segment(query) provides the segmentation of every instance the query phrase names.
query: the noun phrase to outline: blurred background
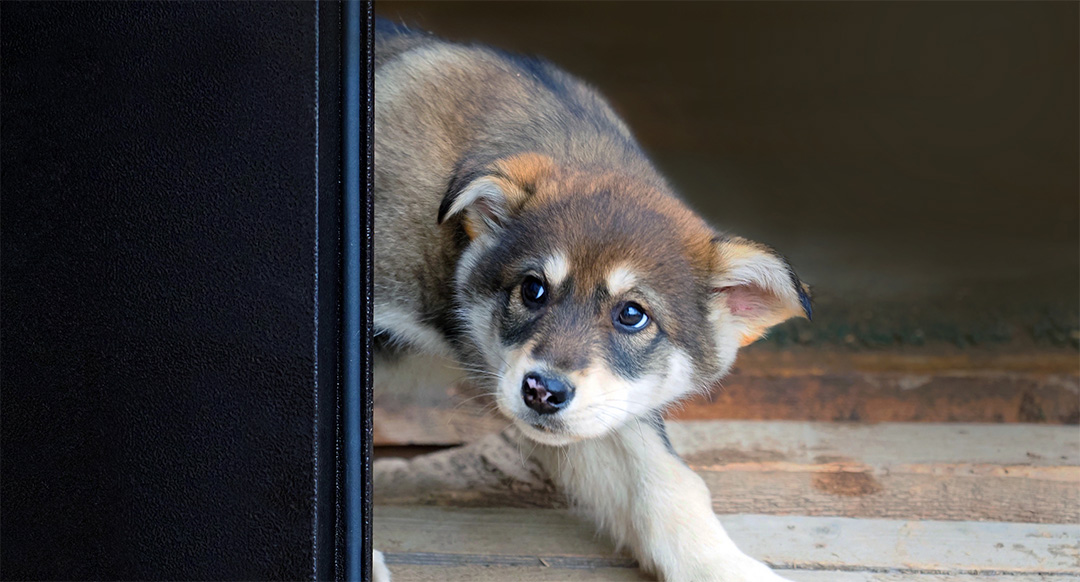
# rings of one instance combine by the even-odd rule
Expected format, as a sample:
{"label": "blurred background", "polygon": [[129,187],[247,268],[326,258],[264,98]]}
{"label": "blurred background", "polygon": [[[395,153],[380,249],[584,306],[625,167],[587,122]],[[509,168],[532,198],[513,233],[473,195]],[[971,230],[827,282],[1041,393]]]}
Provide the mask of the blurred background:
{"label": "blurred background", "polygon": [[[1077,3],[417,2],[382,1],[376,14],[462,42],[477,42],[547,58],[601,90],[684,198],[717,226],[774,246],[788,257],[815,292],[815,321],[790,322],[745,352],[724,389],[678,413],[683,418],[798,418],[812,420],[943,420],[1077,423],[1080,283],[1080,46]],[[470,431],[439,435],[396,428],[394,419],[427,418],[409,404],[383,402],[382,444],[468,440]]]}

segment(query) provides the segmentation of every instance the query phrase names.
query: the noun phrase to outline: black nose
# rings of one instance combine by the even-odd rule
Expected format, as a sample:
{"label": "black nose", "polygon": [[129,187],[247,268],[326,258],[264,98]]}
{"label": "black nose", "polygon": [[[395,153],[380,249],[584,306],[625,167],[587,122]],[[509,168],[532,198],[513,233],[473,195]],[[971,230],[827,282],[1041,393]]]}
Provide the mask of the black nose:
{"label": "black nose", "polygon": [[557,412],[566,406],[573,397],[574,391],[572,386],[556,378],[547,378],[535,373],[525,375],[522,385],[522,392],[524,401],[529,408],[541,414],[551,414]]}

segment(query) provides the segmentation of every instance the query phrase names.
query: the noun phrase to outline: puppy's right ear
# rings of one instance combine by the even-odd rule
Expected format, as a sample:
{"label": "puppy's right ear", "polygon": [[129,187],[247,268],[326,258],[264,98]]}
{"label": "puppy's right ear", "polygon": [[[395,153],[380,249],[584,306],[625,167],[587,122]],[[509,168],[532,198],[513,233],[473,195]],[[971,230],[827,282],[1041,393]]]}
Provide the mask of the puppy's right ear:
{"label": "puppy's right ear", "polygon": [[545,156],[530,153],[518,155],[495,162],[482,171],[473,173],[452,183],[440,206],[438,217],[439,224],[461,213],[465,230],[470,239],[488,233],[494,232],[504,227],[536,190],[538,182],[551,172],[552,165],[551,160]]}

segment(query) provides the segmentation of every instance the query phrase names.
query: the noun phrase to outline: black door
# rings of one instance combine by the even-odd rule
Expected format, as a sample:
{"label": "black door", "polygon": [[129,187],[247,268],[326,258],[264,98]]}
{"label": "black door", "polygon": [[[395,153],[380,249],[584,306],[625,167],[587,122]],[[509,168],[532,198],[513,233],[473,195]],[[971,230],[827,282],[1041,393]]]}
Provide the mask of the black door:
{"label": "black door", "polygon": [[5,579],[322,579],[342,576],[343,560],[341,356],[342,233],[343,7],[324,3],[4,3],[0,28],[2,67],[0,172],[3,312],[0,323],[2,483],[0,575]]}

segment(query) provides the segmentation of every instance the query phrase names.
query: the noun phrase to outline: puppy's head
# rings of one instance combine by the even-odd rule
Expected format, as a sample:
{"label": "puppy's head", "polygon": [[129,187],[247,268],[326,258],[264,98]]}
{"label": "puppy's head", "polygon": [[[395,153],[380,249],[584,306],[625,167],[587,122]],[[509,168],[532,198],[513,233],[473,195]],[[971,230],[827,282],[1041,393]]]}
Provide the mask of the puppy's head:
{"label": "puppy's head", "polygon": [[644,416],[711,384],[729,370],[738,348],[759,339],[769,328],[794,316],[811,316],[808,294],[784,259],[764,246],[741,238],[718,235],[670,194],[658,179],[599,169],[564,169],[543,156],[526,154],[496,161],[452,187],[440,210],[440,221],[457,221],[469,240],[456,271],[455,290],[463,325],[476,354],[493,375],[493,390],[498,407],[528,436],[542,443],[558,445],[603,434],[638,416]]}

